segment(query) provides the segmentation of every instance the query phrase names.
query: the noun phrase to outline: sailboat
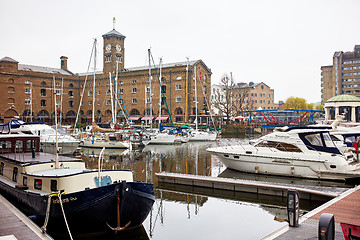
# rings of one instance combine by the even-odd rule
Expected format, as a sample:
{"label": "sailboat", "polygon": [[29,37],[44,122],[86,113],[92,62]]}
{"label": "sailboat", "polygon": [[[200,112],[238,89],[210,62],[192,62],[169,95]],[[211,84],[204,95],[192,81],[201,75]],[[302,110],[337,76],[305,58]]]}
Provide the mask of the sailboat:
{"label": "sailboat", "polygon": [[190,129],[189,132],[190,138],[189,136],[189,141],[215,141],[217,137],[217,132],[211,131],[200,131],[198,128],[198,109],[197,90],[197,82],[196,67],[194,64],[194,84],[195,90],[194,88],[195,98],[195,129]]}
{"label": "sailboat", "polygon": [[[158,123],[159,128],[157,132],[151,135],[150,136],[149,144],[166,144],[183,143],[188,141],[188,138],[183,133],[176,130],[163,130],[163,128],[161,124],[161,100],[162,88],[161,81],[162,75],[161,71],[162,65],[162,57],[160,60],[160,69],[159,86],[160,90],[159,95],[159,118],[158,116],[159,125]],[[152,101],[151,92],[151,65],[150,60],[151,54],[150,49],[148,50],[149,56],[149,69],[150,91],[150,105]],[[152,124],[152,106],[151,104],[150,112],[151,116],[150,119],[151,126]]]}
{"label": "sailboat", "polygon": [[[133,171],[125,170],[102,170],[101,159],[102,153],[99,154],[98,169],[86,169],[85,163],[81,160],[68,157],[44,153],[40,152],[40,137],[19,132],[12,134],[0,134],[0,193],[41,226],[43,231],[58,233],[68,230],[71,240],[73,234],[89,233],[110,230],[120,231],[124,229],[141,225],[149,213],[155,200],[153,184],[133,180]],[[55,110],[55,123],[57,128],[57,118]]]}

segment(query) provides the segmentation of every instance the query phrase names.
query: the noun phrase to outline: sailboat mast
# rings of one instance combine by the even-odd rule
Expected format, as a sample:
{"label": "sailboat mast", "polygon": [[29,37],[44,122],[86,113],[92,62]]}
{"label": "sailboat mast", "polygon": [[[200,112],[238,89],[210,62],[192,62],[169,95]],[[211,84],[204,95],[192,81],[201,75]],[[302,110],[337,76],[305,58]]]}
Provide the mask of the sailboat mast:
{"label": "sailboat mast", "polygon": [[159,130],[160,132],[161,122],[161,107],[162,91],[162,87],[161,83],[162,75],[162,58],[160,58],[160,64],[159,62],[160,68],[160,77],[159,84],[160,82],[159,87],[160,88],[159,95]]}
{"label": "sailboat mast", "polygon": [[197,98],[197,85],[196,81],[197,83],[196,70],[196,65],[194,65],[194,78],[195,84],[194,82],[195,90],[194,88],[195,94],[195,121],[196,131],[198,128],[198,123],[197,116],[198,118],[197,114],[198,110],[197,107],[198,103]]}
{"label": "sailboat mast", "polygon": [[58,150],[58,137],[57,120],[57,96],[55,85],[55,76],[53,76],[53,84],[54,98],[55,114],[55,138],[56,136],[55,143],[55,155],[56,153],[55,162],[55,168],[58,169],[59,167]]}
{"label": "sailboat mast", "polygon": [[60,113],[60,127],[62,124],[62,120],[63,106],[63,77],[62,79],[61,94],[61,98]]}
{"label": "sailboat mast", "polygon": [[95,82],[96,78],[95,74],[96,68],[96,49],[97,39],[95,39],[94,42],[94,70],[93,77],[94,75],[93,84],[93,93],[92,110],[92,122],[95,122],[95,88],[96,80]]}
{"label": "sailboat mast", "polygon": [[149,61],[149,78],[150,94],[150,121],[149,119],[150,124],[150,128],[152,128],[152,94],[151,79],[151,54],[150,49],[148,49]]}
{"label": "sailboat mast", "polygon": [[118,66],[119,62],[117,60],[116,63],[116,70],[115,85],[115,98],[114,113],[114,124],[118,123],[117,122],[117,109],[118,95],[117,97],[118,89]]}
{"label": "sailboat mast", "polygon": [[111,105],[112,117],[112,121],[114,125],[115,123],[114,107],[113,94],[113,89],[112,85],[113,87],[112,83],[111,72],[109,72],[109,79],[110,95]]}

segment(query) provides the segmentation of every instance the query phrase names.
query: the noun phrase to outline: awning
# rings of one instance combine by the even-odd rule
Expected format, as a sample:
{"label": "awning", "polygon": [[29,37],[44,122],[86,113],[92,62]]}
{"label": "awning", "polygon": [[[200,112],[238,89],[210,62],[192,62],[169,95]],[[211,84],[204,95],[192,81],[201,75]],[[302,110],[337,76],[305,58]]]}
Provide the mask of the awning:
{"label": "awning", "polygon": [[134,121],[136,121],[141,118],[137,116],[131,116],[130,115],[129,120]]}
{"label": "awning", "polygon": [[235,119],[242,120],[246,118],[242,116],[238,116],[233,119]]}
{"label": "awning", "polygon": [[[141,120],[150,120],[151,118],[150,116],[142,117]],[[153,118],[153,117],[152,117]]]}
{"label": "awning", "polygon": [[[168,116],[162,116],[161,119],[161,121],[165,121],[170,117]],[[159,117],[158,117],[154,120],[158,121],[159,119]]]}

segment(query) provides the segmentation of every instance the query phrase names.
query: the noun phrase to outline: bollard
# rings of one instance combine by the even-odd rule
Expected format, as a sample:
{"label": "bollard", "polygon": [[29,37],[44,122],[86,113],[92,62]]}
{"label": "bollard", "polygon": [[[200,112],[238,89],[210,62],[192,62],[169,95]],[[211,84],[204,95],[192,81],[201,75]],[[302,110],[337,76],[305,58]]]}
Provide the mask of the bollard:
{"label": "bollard", "polygon": [[290,227],[298,227],[299,225],[299,196],[297,191],[295,190],[288,190],[287,195],[287,212],[288,222]]}
{"label": "bollard", "polygon": [[320,217],[318,231],[318,239],[321,240],[331,240],[335,239],[335,228],[334,215],[332,214],[326,213],[322,213]]}

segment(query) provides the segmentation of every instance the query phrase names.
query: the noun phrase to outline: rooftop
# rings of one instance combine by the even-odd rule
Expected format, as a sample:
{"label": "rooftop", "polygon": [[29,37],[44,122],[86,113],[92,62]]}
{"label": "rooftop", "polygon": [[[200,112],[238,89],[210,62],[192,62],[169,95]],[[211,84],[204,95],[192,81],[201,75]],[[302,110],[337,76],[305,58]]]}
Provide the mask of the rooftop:
{"label": "rooftop", "polygon": [[360,102],[360,98],[355,96],[343,94],[341,95],[335,96],[327,100],[327,102]]}

